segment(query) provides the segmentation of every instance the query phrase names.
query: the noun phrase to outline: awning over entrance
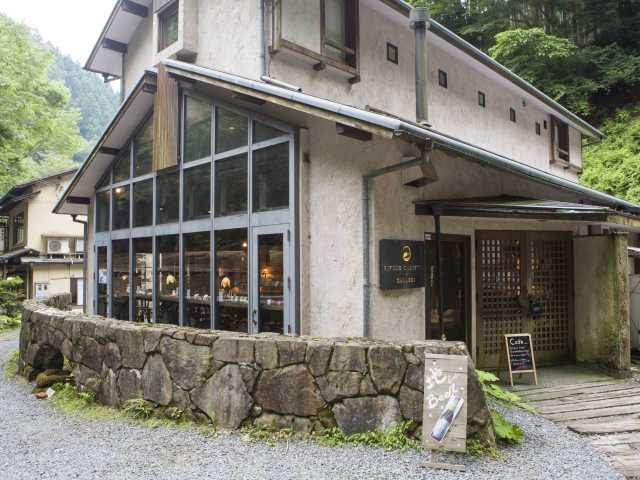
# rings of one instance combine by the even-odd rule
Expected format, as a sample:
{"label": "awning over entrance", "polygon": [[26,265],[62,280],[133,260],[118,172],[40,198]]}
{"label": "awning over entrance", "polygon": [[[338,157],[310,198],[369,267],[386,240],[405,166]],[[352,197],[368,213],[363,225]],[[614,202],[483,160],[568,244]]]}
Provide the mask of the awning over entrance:
{"label": "awning over entrance", "polygon": [[39,255],[39,252],[29,248],[22,248],[24,249],[19,249],[5,254],[0,256],[0,263],[7,263],[13,259],[17,259],[23,256],[28,255],[32,256],[35,255]]}
{"label": "awning over entrance", "polygon": [[630,227],[640,228],[640,217],[604,206],[514,197],[503,196],[499,197],[461,199],[423,200],[415,202],[415,215],[430,215],[464,217],[505,218],[561,220],[568,220],[604,223]]}

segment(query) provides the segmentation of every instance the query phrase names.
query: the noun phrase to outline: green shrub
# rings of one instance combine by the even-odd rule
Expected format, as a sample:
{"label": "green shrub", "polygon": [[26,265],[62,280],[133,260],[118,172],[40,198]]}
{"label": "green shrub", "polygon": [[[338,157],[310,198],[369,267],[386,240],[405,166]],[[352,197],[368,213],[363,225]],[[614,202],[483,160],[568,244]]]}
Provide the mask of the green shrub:
{"label": "green shrub", "polygon": [[145,420],[150,418],[154,413],[154,405],[150,402],[143,399],[132,399],[125,402],[123,406],[123,411],[129,416],[135,419],[140,420]]}
{"label": "green shrub", "polygon": [[17,376],[19,368],[18,369],[19,351],[16,349],[10,351],[6,361],[4,365],[4,373],[7,378],[14,378]]}
{"label": "green shrub", "polygon": [[378,430],[362,433],[358,433],[350,435],[346,435],[337,427],[326,429],[315,434],[314,437],[322,444],[334,447],[340,447],[346,444],[353,445],[361,445],[388,450],[398,450],[403,451],[409,449],[416,449],[420,448],[420,442],[416,439],[412,437],[410,433],[414,422],[408,421],[396,424],[384,431]]}

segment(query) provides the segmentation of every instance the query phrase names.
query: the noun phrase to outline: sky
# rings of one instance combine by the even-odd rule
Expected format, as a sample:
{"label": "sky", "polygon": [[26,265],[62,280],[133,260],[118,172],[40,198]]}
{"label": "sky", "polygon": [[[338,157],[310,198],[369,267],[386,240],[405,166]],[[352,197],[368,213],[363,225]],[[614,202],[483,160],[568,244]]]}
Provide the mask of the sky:
{"label": "sky", "polygon": [[62,52],[69,55],[80,64],[84,65],[117,0],[0,0],[0,12],[37,30],[45,41],[50,42]]}

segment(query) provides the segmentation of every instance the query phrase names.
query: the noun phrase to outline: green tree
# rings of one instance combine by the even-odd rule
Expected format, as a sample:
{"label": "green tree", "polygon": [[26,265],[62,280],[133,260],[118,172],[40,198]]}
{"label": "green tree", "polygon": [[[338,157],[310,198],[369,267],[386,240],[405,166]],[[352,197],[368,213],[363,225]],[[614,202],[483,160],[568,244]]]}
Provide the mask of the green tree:
{"label": "green tree", "polygon": [[[48,165],[54,165],[56,169],[62,165],[73,166],[72,156],[82,148],[83,141],[79,134],[77,124],[80,114],[69,106],[69,92],[62,83],[48,79],[48,69],[53,58],[52,54],[36,44],[27,28],[0,14],[0,193],[4,192],[14,184],[28,178],[33,172],[33,166],[47,174]],[[26,161],[32,162],[31,169]]]}
{"label": "green tree", "polygon": [[606,121],[602,129],[607,137],[600,143],[584,147],[583,154],[584,172],[581,177],[581,182],[596,189],[627,199],[633,202],[640,203],[640,107],[621,109],[614,117]]}

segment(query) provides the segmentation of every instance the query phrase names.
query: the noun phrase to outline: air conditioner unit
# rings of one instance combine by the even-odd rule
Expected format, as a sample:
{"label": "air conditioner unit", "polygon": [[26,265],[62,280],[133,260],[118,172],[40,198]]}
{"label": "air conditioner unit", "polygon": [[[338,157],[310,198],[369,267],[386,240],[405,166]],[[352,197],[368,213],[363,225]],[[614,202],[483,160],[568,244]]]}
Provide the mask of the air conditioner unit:
{"label": "air conditioner unit", "polygon": [[47,242],[47,250],[48,254],[67,254],[70,252],[69,243],[68,239],[61,240],[63,239],[49,239]]}

